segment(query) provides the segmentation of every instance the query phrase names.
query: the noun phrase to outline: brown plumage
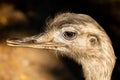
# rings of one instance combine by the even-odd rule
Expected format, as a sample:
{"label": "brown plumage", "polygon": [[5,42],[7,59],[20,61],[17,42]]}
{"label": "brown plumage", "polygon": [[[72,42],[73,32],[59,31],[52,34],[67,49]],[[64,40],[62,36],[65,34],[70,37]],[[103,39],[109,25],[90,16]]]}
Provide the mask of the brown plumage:
{"label": "brown plumage", "polygon": [[68,57],[72,58],[79,64],[81,64],[83,69],[85,80],[109,80],[111,79],[111,75],[114,67],[116,58],[112,47],[111,42],[108,36],[102,27],[93,19],[89,16],[84,14],[66,13],[62,13],[62,14],[57,15],[54,19],[49,21],[46,26],[47,26],[47,29],[45,33],[35,36],[23,38],[24,39],[13,39],[7,40],[8,45],[13,46],[31,47],[33,48],[48,49],[55,50],[55,54],[57,53],[68,56]]}

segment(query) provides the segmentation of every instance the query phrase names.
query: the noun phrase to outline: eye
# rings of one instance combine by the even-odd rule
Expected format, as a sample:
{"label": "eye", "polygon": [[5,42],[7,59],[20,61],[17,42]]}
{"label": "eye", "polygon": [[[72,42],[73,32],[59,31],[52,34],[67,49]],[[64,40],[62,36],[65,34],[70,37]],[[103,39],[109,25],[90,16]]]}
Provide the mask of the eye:
{"label": "eye", "polygon": [[70,31],[66,31],[63,33],[63,37],[68,40],[72,40],[76,38],[77,34],[77,32]]}

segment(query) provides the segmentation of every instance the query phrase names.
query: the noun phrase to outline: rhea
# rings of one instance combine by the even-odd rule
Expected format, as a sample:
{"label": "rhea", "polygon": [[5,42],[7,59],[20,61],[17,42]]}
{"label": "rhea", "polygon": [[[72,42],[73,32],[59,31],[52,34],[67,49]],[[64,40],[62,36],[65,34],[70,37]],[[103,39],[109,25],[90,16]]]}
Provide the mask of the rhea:
{"label": "rhea", "polygon": [[7,44],[10,46],[16,46],[27,47],[43,49],[47,49],[54,50],[55,55],[56,54],[60,54],[68,56],[70,58],[71,58],[77,62],[77,63],[82,65],[83,72],[85,80],[111,80],[112,73],[115,63],[116,59],[112,45],[110,39],[104,30],[94,19],[89,16],[85,14],[81,14],[71,13],[66,13],[59,14],[53,19],[49,20],[45,27],[47,27],[45,32],[41,34],[30,37],[28,37],[20,39],[11,39],[7,40]]}

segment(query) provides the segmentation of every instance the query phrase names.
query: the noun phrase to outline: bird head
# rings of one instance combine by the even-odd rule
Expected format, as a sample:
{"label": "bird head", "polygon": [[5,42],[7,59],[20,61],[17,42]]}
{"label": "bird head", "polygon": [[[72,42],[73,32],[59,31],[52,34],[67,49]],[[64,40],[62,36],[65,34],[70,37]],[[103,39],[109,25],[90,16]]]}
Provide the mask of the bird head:
{"label": "bird head", "polygon": [[[30,37],[28,37],[20,39],[11,39],[7,40],[7,44],[10,46],[14,46],[29,47],[35,48],[46,49],[56,50],[56,51],[64,53],[66,55],[78,57],[78,56],[98,56],[102,55],[101,52],[101,51],[105,51],[102,49],[105,48],[109,43],[110,45],[110,41],[104,30],[100,26],[96,21],[89,16],[84,14],[66,13],[62,13],[64,14],[57,15],[54,19],[49,21],[46,26],[47,26],[47,30],[43,33]],[[105,55],[104,53],[103,55]],[[90,53],[87,53],[88,52]],[[96,54],[97,52],[97,55]]]}

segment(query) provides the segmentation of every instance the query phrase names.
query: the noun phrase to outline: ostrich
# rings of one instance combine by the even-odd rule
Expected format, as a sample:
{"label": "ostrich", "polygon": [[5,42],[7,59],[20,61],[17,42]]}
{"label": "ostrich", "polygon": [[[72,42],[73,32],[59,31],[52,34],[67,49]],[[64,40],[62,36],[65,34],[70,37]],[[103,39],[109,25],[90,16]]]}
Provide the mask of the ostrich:
{"label": "ostrich", "polygon": [[56,54],[60,54],[65,55],[77,62],[77,63],[82,65],[83,72],[85,80],[111,80],[111,77],[112,73],[115,63],[116,59],[113,48],[112,47],[111,42],[108,36],[104,30],[94,19],[89,16],[85,14],[81,14],[71,13],[67,12],[67,13],[58,14],[54,19],[49,20],[47,24],[46,25],[47,27],[45,32],[41,34],[30,37],[28,37],[21,39],[9,39],[7,40],[7,44],[10,46],[18,46],[36,48],[43,49],[47,49],[54,50],[55,55]]}

